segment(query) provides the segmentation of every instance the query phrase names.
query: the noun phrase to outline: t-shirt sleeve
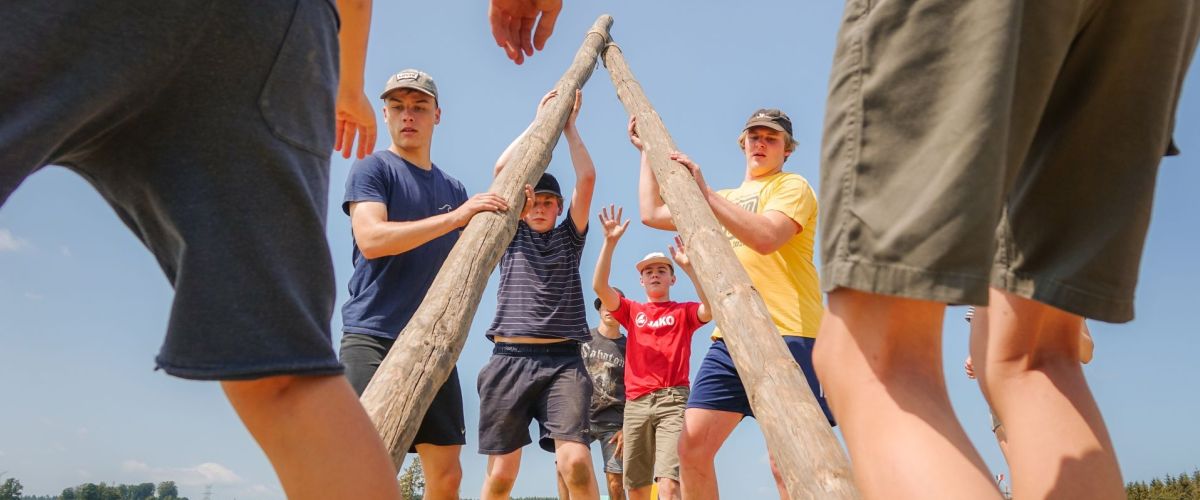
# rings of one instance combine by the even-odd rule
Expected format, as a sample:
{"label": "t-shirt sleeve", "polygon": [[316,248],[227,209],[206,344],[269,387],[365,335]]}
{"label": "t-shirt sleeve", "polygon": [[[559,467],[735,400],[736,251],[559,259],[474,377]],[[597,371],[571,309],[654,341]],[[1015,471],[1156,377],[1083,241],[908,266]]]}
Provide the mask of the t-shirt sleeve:
{"label": "t-shirt sleeve", "polygon": [[368,201],[387,203],[388,199],[388,183],[386,177],[386,165],[374,156],[369,156],[354,163],[347,178],[344,198],[342,206],[343,212],[349,215],[349,209],[350,203]]}
{"label": "t-shirt sleeve", "polygon": [[619,305],[617,309],[611,312],[613,318],[625,328],[627,332],[632,332],[630,319],[632,315],[632,305],[630,300],[624,297],[620,297]]}
{"label": "t-shirt sleeve", "polygon": [[817,208],[817,200],[811,187],[805,179],[798,175],[786,175],[781,178],[772,189],[764,195],[762,214],[771,209],[782,213],[790,218],[803,229],[815,215]]}
{"label": "t-shirt sleeve", "polygon": [[570,215],[569,209],[563,213],[565,214],[564,221],[559,225],[559,229],[565,232],[568,236],[567,240],[578,248],[582,248],[585,242],[587,232],[591,224],[586,225],[581,234]]}
{"label": "t-shirt sleeve", "polygon": [[698,314],[698,310],[701,304],[698,302],[688,302],[683,305],[685,305],[686,319],[690,325],[689,329],[693,332],[707,323],[700,320]]}

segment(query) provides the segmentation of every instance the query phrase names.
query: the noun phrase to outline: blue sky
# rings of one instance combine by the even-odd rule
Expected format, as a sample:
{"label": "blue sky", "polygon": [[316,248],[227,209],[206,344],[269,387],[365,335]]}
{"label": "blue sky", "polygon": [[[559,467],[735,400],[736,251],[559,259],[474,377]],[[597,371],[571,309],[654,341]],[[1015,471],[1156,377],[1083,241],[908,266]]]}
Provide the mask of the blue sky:
{"label": "blue sky", "polygon": [[[179,481],[182,493],[196,499],[210,483],[214,498],[266,499],[283,497],[273,472],[214,384],[177,380],[151,369],[165,329],[172,291],[153,259],[84,180],[64,169],[51,166],[29,178],[0,211],[0,395],[0,470],[20,479],[29,494],[50,494],[83,482]],[[380,2],[375,9],[367,69],[368,95],[376,95],[388,75],[408,66],[431,72],[441,90],[442,122],[435,132],[433,160],[474,193],[488,189],[494,159],[529,123],[539,98],[562,75],[595,17],[606,11],[614,15],[613,35],[680,148],[700,164],[712,186],[735,186],[743,176],[744,160],[734,141],[746,116],[759,107],[780,107],[792,116],[800,146],[785,168],[817,183],[819,142],[828,74],[841,7],[840,3],[771,1],[740,5],[673,0],[657,2],[569,2],[546,49],[518,68],[492,43],[483,2]],[[1200,77],[1194,69],[1179,107],[1176,138],[1185,155],[1163,161],[1137,298],[1137,320],[1127,325],[1093,324],[1097,357],[1085,370],[1110,428],[1127,481],[1200,468],[1200,431],[1193,425],[1200,408],[1193,395],[1200,368],[1192,359],[1200,346],[1190,313],[1199,309],[1200,245],[1194,189],[1200,185]],[[579,127],[599,170],[593,213],[608,202],[635,208],[637,156],[624,135],[626,118],[603,67],[597,69],[587,87]],[[975,385],[961,374],[968,336],[960,307],[947,312],[945,364],[952,400],[965,427],[994,472],[1006,471],[989,429],[987,409]],[[463,496],[478,496],[485,460],[475,452],[479,401],[472,382],[491,351],[483,333],[495,308],[495,281],[492,277],[458,366],[462,372],[469,442],[463,453]],[[745,420],[716,458],[721,488],[728,498],[773,491],[763,439],[754,420]],[[328,232],[337,274],[340,307],[351,270],[349,222],[339,208],[349,161],[333,160]],[[615,253],[613,283],[636,294],[638,287],[632,264],[646,252],[665,249],[672,235],[634,224]],[[554,487],[552,455],[532,448],[526,453],[515,495],[552,495]],[[569,186],[572,176],[564,140],[549,169]],[[600,240],[591,233],[581,272],[589,283]],[[707,327],[693,338],[693,373],[708,346]],[[694,298],[691,284],[681,276],[675,298]],[[334,341],[340,339],[340,317],[335,312]],[[389,144],[381,126],[380,149]]]}

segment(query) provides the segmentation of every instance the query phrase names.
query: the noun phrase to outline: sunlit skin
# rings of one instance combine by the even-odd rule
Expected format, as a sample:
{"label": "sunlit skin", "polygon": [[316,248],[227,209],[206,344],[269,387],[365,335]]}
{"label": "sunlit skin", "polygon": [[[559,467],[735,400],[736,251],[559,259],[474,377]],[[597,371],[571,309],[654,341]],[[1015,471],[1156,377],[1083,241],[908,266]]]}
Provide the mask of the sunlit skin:
{"label": "sunlit skin", "polygon": [[435,125],[440,123],[440,109],[432,96],[413,89],[399,89],[388,94],[383,111],[384,120],[392,141],[389,150],[423,168],[428,168],[431,163],[428,159]]}
{"label": "sunlit skin", "polygon": [[670,287],[676,283],[676,278],[670,266],[660,263],[646,265],[642,270],[640,276],[640,283],[645,289],[649,302],[665,302],[670,300]]}
{"label": "sunlit skin", "polygon": [[540,233],[544,233],[553,229],[558,216],[562,215],[563,211],[562,203],[560,198],[551,194],[540,193],[542,194],[535,194],[532,203],[528,205],[527,213],[523,214],[522,220],[534,231]]}
{"label": "sunlit skin", "polygon": [[746,159],[746,180],[751,180],[774,174],[781,171],[784,163],[791,152],[786,151],[786,134],[768,127],[756,126],[748,130],[742,145]]}

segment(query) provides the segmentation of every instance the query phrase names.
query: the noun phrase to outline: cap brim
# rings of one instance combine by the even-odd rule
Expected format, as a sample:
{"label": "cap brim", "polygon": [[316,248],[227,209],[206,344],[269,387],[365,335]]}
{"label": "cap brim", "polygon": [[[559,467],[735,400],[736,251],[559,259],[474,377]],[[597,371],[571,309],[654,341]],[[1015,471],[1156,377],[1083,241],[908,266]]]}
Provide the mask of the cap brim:
{"label": "cap brim", "polygon": [[636,264],[636,269],[640,274],[644,268],[650,265],[658,263],[664,264],[673,270],[673,266],[672,262],[668,259],[664,257],[655,257],[655,258],[644,260]]}
{"label": "cap brim", "polygon": [[437,96],[425,89],[417,86],[407,85],[401,85],[385,90],[380,96],[380,100],[385,99],[390,94],[398,90],[405,89],[409,89],[418,91],[437,99]]}
{"label": "cap brim", "polygon": [[780,132],[789,133],[784,127],[773,121],[767,120],[762,120],[760,121],[754,121],[747,123],[743,130],[746,131],[754,127],[766,127]]}

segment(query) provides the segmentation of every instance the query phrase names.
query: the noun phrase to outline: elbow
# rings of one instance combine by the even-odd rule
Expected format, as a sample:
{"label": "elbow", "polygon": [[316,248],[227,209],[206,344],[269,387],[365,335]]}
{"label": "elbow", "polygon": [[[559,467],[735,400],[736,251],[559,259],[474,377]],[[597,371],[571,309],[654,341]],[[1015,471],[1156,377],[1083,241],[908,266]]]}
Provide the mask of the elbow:
{"label": "elbow", "polygon": [[596,173],[594,168],[590,169],[585,169],[577,174],[577,184],[583,187],[590,188],[594,186],[596,178]]}
{"label": "elbow", "polygon": [[747,246],[760,255],[766,255],[774,252],[778,250],[780,245],[779,245],[767,238],[762,238],[760,237],[748,242],[744,242]]}
{"label": "elbow", "polygon": [[359,247],[359,251],[365,259],[372,260],[381,257],[386,256],[386,255],[378,245],[368,244],[363,244],[360,241]]}

